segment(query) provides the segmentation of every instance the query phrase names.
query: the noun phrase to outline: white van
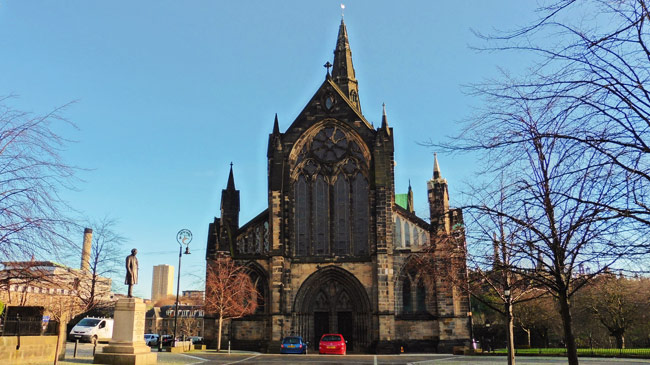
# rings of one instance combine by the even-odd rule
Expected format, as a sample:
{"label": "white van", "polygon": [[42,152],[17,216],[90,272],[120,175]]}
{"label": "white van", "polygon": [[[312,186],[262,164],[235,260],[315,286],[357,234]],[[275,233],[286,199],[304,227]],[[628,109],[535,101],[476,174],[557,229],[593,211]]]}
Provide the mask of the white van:
{"label": "white van", "polygon": [[113,326],[113,318],[101,318],[87,317],[83,319],[73,327],[70,333],[70,338],[72,341],[77,340],[94,343],[98,341],[108,341],[112,338]]}

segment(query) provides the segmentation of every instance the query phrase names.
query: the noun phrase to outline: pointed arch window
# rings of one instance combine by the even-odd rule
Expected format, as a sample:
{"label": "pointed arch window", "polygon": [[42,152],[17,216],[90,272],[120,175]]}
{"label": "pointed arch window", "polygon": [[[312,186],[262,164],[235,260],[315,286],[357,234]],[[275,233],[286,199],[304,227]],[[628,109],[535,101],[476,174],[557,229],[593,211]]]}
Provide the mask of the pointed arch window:
{"label": "pointed arch window", "polygon": [[295,217],[296,220],[295,229],[296,242],[295,243],[297,255],[304,256],[309,254],[309,248],[311,240],[310,233],[310,219],[311,211],[309,208],[309,200],[308,187],[306,179],[304,176],[300,176],[294,185]]}
{"label": "pointed arch window", "polygon": [[334,255],[343,255],[349,253],[350,241],[350,189],[349,184],[344,174],[339,174],[334,185],[334,230]]}
{"label": "pointed arch window", "polygon": [[404,246],[406,247],[410,247],[411,245],[411,239],[410,235],[411,227],[410,223],[407,220],[404,225]]}
{"label": "pointed arch window", "polygon": [[403,312],[406,313],[411,313],[413,310],[412,296],[411,289],[411,285],[410,278],[406,277],[403,281],[402,290],[402,296]]}
{"label": "pointed arch window", "polygon": [[265,305],[267,294],[267,282],[264,276],[258,272],[253,270],[248,273],[252,282],[256,289],[257,293],[257,299],[256,297],[257,306],[254,313],[264,313],[266,309]]}
{"label": "pointed arch window", "polygon": [[395,220],[394,235],[394,245],[397,247],[403,247],[402,236],[401,219],[397,216]]}
{"label": "pointed arch window", "polygon": [[329,237],[329,188],[323,176],[318,175],[315,180],[313,187],[312,214],[314,233],[314,254],[319,256],[330,254]]}
{"label": "pointed arch window", "polygon": [[[399,286],[401,290],[401,295],[398,300],[402,302],[400,303],[396,303],[397,309],[403,314],[423,314],[427,313],[427,289],[423,278],[414,267],[409,267],[405,273],[400,277]],[[401,308],[398,306],[401,304]]]}
{"label": "pointed arch window", "polygon": [[364,255],[368,253],[369,229],[369,198],[368,183],[364,176],[359,171],[356,175],[353,181],[353,203],[354,207],[353,211],[354,219],[353,218],[354,226],[354,254],[359,255]]}
{"label": "pointed arch window", "polygon": [[367,177],[370,157],[368,149],[357,134],[332,122],[327,122],[314,132],[308,131],[304,140],[296,144],[297,153],[291,152],[291,170],[294,204],[293,216],[294,234],[294,255],[299,256],[367,255],[369,251],[370,227],[369,186]]}
{"label": "pointed arch window", "polygon": [[424,284],[422,280],[418,280],[416,292],[416,311],[422,313],[422,312],[426,312],[426,290]]}

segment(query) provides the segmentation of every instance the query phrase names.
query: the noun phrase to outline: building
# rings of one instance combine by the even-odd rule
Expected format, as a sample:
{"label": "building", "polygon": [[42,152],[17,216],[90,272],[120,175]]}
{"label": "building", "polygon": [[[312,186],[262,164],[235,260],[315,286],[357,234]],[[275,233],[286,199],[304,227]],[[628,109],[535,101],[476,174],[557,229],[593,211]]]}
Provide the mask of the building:
{"label": "building", "polygon": [[174,267],[170,265],[163,264],[161,265],[157,265],[153,267],[152,289],[151,296],[151,301],[154,303],[160,299],[164,299],[168,297],[173,295],[174,277]]}
{"label": "building", "polygon": [[[430,211],[429,222],[413,213],[413,192],[401,195],[394,192],[394,133],[384,109],[380,127],[376,128],[362,115],[358,80],[355,75],[346,26],[342,19],[335,48],[333,64],[327,63],[325,79],[311,99],[289,127],[282,133],[276,115],[268,142],[268,208],[247,223],[239,224],[240,193],[235,186],[232,165],[226,187],[222,192],[220,214],[209,226],[206,260],[215,260],[220,252],[230,254],[238,264],[246,266],[264,300],[254,315],[231,321],[229,331],[234,348],[246,348],[264,351],[279,351],[281,338],[291,334],[300,334],[314,345],[323,333],[342,333],[348,342],[348,350],[354,352],[398,352],[403,345],[408,351],[431,351],[450,352],[453,346],[469,344],[470,326],[469,297],[458,287],[464,284],[451,278],[466,279],[462,211],[449,208],[448,186],[434,157],[432,178],[427,182]],[[411,265],[414,255],[423,254],[435,246],[432,257],[453,257],[461,264],[450,273],[439,268],[430,285],[425,285],[425,275]],[[205,335],[208,344],[216,338],[215,320],[206,320]]]}
{"label": "building", "polygon": [[185,305],[179,305],[178,310],[178,320],[176,321],[175,305],[167,305],[160,307],[154,307],[148,310],[145,315],[145,333],[151,333],[163,335],[168,334],[173,334],[175,324],[177,327],[177,336],[203,336],[204,316],[203,310],[201,306]]}
{"label": "building", "polygon": [[114,294],[111,290],[112,279],[93,274],[90,263],[92,244],[92,229],[86,228],[84,232],[80,269],[76,269],[51,261],[9,261],[0,263],[3,267],[0,271],[0,300],[10,306],[43,306],[49,314],[55,312],[57,316],[65,314],[71,317],[93,306],[104,304],[113,301]]}
{"label": "building", "polygon": [[205,291],[199,290],[184,290],[183,292],[182,290],[181,300],[187,300],[197,302],[203,302],[205,294]]}

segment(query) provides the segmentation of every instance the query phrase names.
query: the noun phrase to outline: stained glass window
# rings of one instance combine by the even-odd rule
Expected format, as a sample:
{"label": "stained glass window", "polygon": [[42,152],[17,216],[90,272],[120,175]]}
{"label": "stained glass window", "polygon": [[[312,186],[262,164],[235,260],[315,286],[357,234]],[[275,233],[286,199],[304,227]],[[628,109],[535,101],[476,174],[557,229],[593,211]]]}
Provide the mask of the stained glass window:
{"label": "stained glass window", "polygon": [[407,277],[405,277],[402,284],[402,296],[403,312],[405,313],[409,313],[413,311],[412,300],[410,279]]}
{"label": "stained glass window", "polygon": [[410,247],[411,245],[411,239],[410,235],[411,227],[410,223],[407,220],[404,225],[404,243],[405,247]]}
{"label": "stained glass window", "polygon": [[309,199],[306,180],[304,176],[300,176],[294,186],[295,200],[295,218],[296,254],[300,256],[304,256],[309,254],[309,248],[311,239],[310,234],[310,218]]}
{"label": "stained glass window", "polygon": [[394,245],[397,247],[403,247],[402,236],[401,219],[397,216],[395,220],[394,235]]}
{"label": "stained glass window", "polygon": [[417,311],[420,312],[425,312],[426,310],[426,292],[423,281],[419,279],[416,291],[416,303]]}
{"label": "stained glass window", "polygon": [[350,198],[349,193],[350,187],[348,182],[343,174],[339,174],[335,183],[334,188],[334,254],[337,255],[349,254],[350,242],[350,206],[349,202]]}
{"label": "stained glass window", "polygon": [[354,253],[357,255],[363,255],[368,253],[369,229],[369,197],[368,184],[363,175],[359,172],[355,177],[353,183],[353,194],[354,236],[353,240],[354,244]]}
{"label": "stained glass window", "polygon": [[341,255],[364,255],[368,254],[369,226],[369,188],[366,176],[369,164],[367,160],[368,152],[351,132],[340,126],[327,124],[297,147],[300,151],[293,157],[292,166],[294,200],[295,254],[299,256],[314,255],[318,256]]}
{"label": "stained glass window", "polygon": [[314,250],[313,254],[318,256],[330,254],[329,239],[329,188],[323,177],[323,176],[318,175],[313,185],[312,217],[313,221],[312,225],[314,229]]}

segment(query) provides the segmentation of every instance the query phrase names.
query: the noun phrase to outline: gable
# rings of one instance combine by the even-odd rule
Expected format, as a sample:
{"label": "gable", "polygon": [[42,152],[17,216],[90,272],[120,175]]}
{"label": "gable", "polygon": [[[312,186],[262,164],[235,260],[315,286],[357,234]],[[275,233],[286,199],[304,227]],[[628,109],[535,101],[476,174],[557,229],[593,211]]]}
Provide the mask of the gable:
{"label": "gable", "polygon": [[290,143],[296,142],[304,132],[320,121],[326,119],[334,119],[346,124],[349,128],[356,131],[361,137],[367,145],[371,145],[376,132],[374,128],[354,106],[335,83],[328,77],[321,85],[314,95],[286,131],[283,135],[283,142]]}

